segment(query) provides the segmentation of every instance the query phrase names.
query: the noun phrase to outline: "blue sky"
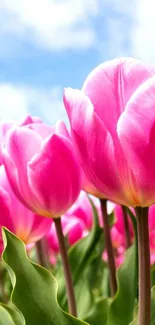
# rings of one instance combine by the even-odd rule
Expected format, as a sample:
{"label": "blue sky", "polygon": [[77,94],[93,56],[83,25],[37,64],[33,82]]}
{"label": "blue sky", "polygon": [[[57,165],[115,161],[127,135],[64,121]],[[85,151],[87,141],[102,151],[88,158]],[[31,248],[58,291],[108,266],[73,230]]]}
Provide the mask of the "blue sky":
{"label": "blue sky", "polygon": [[62,96],[63,88],[69,86],[76,88],[80,88],[87,75],[95,67],[102,62],[120,56],[133,56],[141,59],[148,63],[154,64],[155,60],[155,48],[154,44],[155,34],[155,22],[154,17],[155,5],[153,0],[133,0],[129,1],[115,0],[4,0],[0,0],[0,120],[16,119],[20,120],[28,113],[41,116],[43,120],[49,123],[55,123],[57,119],[67,119],[62,101]]}

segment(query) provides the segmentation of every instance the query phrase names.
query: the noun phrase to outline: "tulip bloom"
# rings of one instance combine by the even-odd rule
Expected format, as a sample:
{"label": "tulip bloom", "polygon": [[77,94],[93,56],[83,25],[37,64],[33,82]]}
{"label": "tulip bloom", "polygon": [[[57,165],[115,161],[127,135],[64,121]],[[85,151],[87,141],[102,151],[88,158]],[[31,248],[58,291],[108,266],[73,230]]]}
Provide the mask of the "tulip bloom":
{"label": "tulip bloom", "polygon": [[[81,168],[82,185],[82,189],[88,193],[93,195],[94,196],[99,198],[103,198],[104,197],[102,193],[101,193],[95,188],[86,175]],[[68,131],[64,123],[62,121],[61,123],[61,134],[68,138],[71,142],[72,140],[71,134]]]}
{"label": "tulip bloom", "polygon": [[[12,190],[6,175],[4,166],[0,166],[0,212],[1,210],[0,217],[0,227],[5,226],[27,244],[35,242],[43,237],[49,230],[51,226],[51,219],[44,218],[33,213],[29,210],[17,199]],[[3,246],[2,236],[0,231],[0,253],[2,252]]]}
{"label": "tulip bloom", "polygon": [[0,165],[4,164],[3,163],[3,158],[2,149],[3,141],[4,143],[6,137],[9,130],[14,127],[20,125],[18,126],[23,126],[34,123],[42,123],[41,119],[39,117],[27,116],[26,117],[23,121],[22,120],[20,124],[16,124],[18,123],[14,121],[9,122],[5,122],[0,125]]}
{"label": "tulip bloom", "polygon": [[155,152],[154,148],[155,138],[155,84],[154,67],[145,66],[142,62],[129,58],[120,58],[104,63],[98,66],[87,78],[83,86],[81,91],[67,88],[64,93],[64,102],[70,121],[73,139],[83,169],[90,181],[100,193],[102,193],[111,200],[121,204],[134,207],[139,206],[143,207],[152,205],[155,201]]}
{"label": "tulip bloom", "polygon": [[[116,221],[115,226],[118,231],[122,236],[123,240],[122,244],[125,246],[126,245],[126,241],[125,236],[126,236],[125,231],[125,225],[123,213],[122,207],[119,205],[115,205],[114,210],[115,218],[116,216]],[[133,228],[130,217],[128,216],[129,231],[130,235],[131,243],[133,242],[134,234]],[[132,208],[133,212],[135,211]]]}
{"label": "tulip bloom", "polygon": [[149,208],[149,231],[150,247],[150,251],[151,255],[150,253],[151,264],[154,264],[155,262],[155,204],[153,205]]}
{"label": "tulip bloom", "polygon": [[74,202],[78,196],[81,188],[81,171],[75,155],[71,141],[62,134],[63,125],[59,123],[54,127],[47,126],[42,123],[34,123],[26,126],[16,127],[9,132],[5,140],[5,146],[3,149],[4,159],[4,163],[9,181],[15,193],[22,203],[36,213],[43,216],[55,218],[60,217]]}
{"label": "tulip bloom", "polygon": [[97,190],[90,181],[86,175],[83,171],[84,170],[81,170],[82,174],[82,189],[88,193],[98,198],[104,198],[104,195]]}
{"label": "tulip bloom", "polygon": [[64,215],[68,217],[68,220],[72,218],[72,216],[76,217],[77,219],[82,220],[85,225],[85,228],[89,230],[92,228],[93,220],[93,212],[91,204],[89,199],[87,195],[84,191],[81,191],[77,199],[73,205],[71,207]]}

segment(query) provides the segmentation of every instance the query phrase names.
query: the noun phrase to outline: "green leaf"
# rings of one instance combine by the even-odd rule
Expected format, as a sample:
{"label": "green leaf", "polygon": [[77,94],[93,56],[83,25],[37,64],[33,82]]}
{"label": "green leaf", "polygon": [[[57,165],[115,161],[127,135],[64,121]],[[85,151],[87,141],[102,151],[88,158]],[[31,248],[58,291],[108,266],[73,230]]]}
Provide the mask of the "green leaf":
{"label": "green leaf", "polygon": [[95,257],[82,274],[78,281],[78,282],[75,287],[75,292],[77,300],[77,306],[79,318],[84,319],[85,319],[92,309],[93,309],[97,299],[102,296],[103,296],[103,282],[105,282],[105,272],[106,265],[103,261],[100,255],[96,257]]}
{"label": "green leaf", "polygon": [[[69,257],[73,274],[73,280],[74,284],[79,280],[80,274],[85,268],[91,260],[95,253],[95,249],[100,240],[100,239],[103,234],[103,229],[100,228],[98,221],[98,217],[97,212],[94,205],[92,205],[94,217],[94,225],[92,230],[89,235],[85,238],[81,240],[76,244],[70,248],[69,253]],[[102,250],[103,248],[103,237],[102,239]]]}
{"label": "green leaf", "polygon": [[109,309],[110,303],[110,299],[102,298],[99,299],[94,305],[87,317],[84,319],[91,325],[106,325],[107,323]]}
{"label": "green leaf", "polygon": [[137,317],[128,325],[138,325],[138,318]]}
{"label": "green leaf", "polygon": [[109,279],[107,276],[108,268],[107,270],[107,265],[103,260],[101,255],[103,254],[101,253],[92,260],[91,264],[89,264],[85,271],[85,278],[89,285],[89,292],[90,290],[93,294],[95,298],[100,297],[105,297],[109,296],[107,293],[107,288],[109,284]]}
{"label": "green leaf", "polygon": [[89,286],[88,278],[84,275],[86,274],[82,274],[75,289],[75,293],[77,305],[78,316],[80,319],[84,319],[84,318],[88,313],[91,309],[94,304],[94,298]]}
{"label": "green leaf", "polygon": [[13,291],[11,297],[14,304],[22,313],[26,321],[26,325],[35,325],[33,324],[42,325],[81,325],[86,323],[77,319],[61,310],[57,302],[57,284],[56,280],[50,272],[40,266],[33,263],[27,258],[25,247],[22,241],[6,229],[3,229],[3,233],[5,248],[3,255],[3,259],[6,264],[8,268],[12,283],[13,287]]}
{"label": "green leaf", "polygon": [[127,325],[132,321],[135,304],[135,299],[137,291],[137,249],[135,243],[133,246],[129,248],[126,254],[126,258],[125,261],[118,270],[117,273],[117,277],[118,289],[116,294],[111,304],[108,319],[108,325]]}
{"label": "green leaf", "polygon": [[9,306],[4,304],[0,304],[0,325],[25,325],[25,321],[24,318],[18,309],[14,306]]}

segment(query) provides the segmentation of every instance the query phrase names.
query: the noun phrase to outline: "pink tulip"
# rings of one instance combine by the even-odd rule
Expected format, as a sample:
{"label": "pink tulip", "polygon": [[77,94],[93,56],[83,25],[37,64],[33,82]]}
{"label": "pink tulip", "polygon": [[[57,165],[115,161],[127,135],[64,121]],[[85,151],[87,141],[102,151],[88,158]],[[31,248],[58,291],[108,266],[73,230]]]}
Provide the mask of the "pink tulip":
{"label": "pink tulip", "polygon": [[[0,217],[0,227],[4,226],[6,227],[15,234],[27,244],[35,242],[40,239],[49,231],[51,224],[51,219],[44,218],[33,213],[29,210],[17,199],[12,190],[6,175],[5,170],[3,164],[0,168],[0,212],[1,210]],[[2,252],[3,246],[2,237],[0,231],[0,252]]]}
{"label": "pink tulip", "polygon": [[[81,169],[82,185],[82,189],[88,193],[94,196],[99,198],[103,198],[104,197],[102,193],[101,193],[95,188],[86,175],[82,169]],[[64,123],[61,120],[61,134],[68,138],[71,142],[72,140],[71,134],[68,131]]]}
{"label": "pink tulip", "polygon": [[[114,211],[116,219],[116,220],[115,226],[116,228],[123,237],[124,239],[124,246],[125,244],[125,226],[123,212],[122,207],[119,205],[115,205]],[[128,217],[128,222],[129,226],[130,236],[131,242],[133,242],[134,234],[133,228],[130,217]]]}
{"label": "pink tulip", "polygon": [[85,225],[85,228],[89,230],[92,228],[93,218],[93,212],[91,204],[89,199],[87,195],[84,191],[81,191],[76,201],[66,213],[66,214],[64,215],[68,217],[68,221],[72,216],[75,216],[77,219],[82,220]]}
{"label": "pink tulip", "polygon": [[151,264],[154,264],[155,262],[155,204],[153,205],[149,208],[149,230],[150,246],[151,260]]}
{"label": "pink tulip", "polygon": [[55,255],[59,253],[59,245],[57,236],[54,222],[53,221],[51,227],[49,231],[46,235],[46,240],[47,238],[48,247],[51,255],[51,252],[53,256],[53,254]]}
{"label": "pink tulip", "polygon": [[153,205],[149,208],[149,228],[150,232],[155,230],[155,204]]}
{"label": "pink tulip", "polygon": [[63,129],[62,123],[57,123],[55,127],[51,127],[47,126],[42,123],[34,123],[23,127],[16,127],[10,131],[5,141],[5,146],[3,150],[4,154],[4,162],[9,181],[15,193],[21,201],[29,208],[36,213],[43,216],[56,218],[61,216],[74,202],[78,196],[81,186],[81,171],[75,155],[71,141],[61,133],[61,129]]}
{"label": "pink tulip", "polygon": [[89,180],[97,190],[111,200],[120,204],[131,206],[151,206],[155,201],[155,152],[154,148],[155,136],[155,85],[154,68],[147,66],[141,62],[130,58],[122,58],[110,61],[100,65],[88,76],[83,86],[81,91],[67,88],[64,93],[64,103],[70,120],[72,135],[80,161],[82,167]]}
{"label": "pink tulip", "polygon": [[32,116],[28,115],[29,116],[26,116],[24,120],[19,124],[19,126],[23,126],[34,123],[42,123],[42,119],[41,121],[40,117],[36,116]]}
{"label": "pink tulip", "polygon": [[3,164],[3,156],[1,148],[2,149],[3,142],[4,142],[8,132],[10,129],[16,126],[23,126],[34,123],[42,123],[41,119],[38,117],[36,117],[26,116],[25,119],[18,124],[17,122],[13,121],[9,122],[5,122],[0,125],[0,165]]}
{"label": "pink tulip", "polygon": [[[81,171],[82,185],[82,189],[86,192],[96,197],[100,198],[104,198],[103,194],[98,191],[93,185],[88,178],[84,172],[82,168]],[[64,135],[66,137],[72,142],[72,137],[68,130],[67,129],[65,123],[61,121],[60,123],[61,127],[61,135]]]}
{"label": "pink tulip", "polygon": [[82,171],[82,189],[86,191],[88,193],[98,198],[104,198],[104,195],[97,190],[90,181],[86,175],[83,171],[84,170],[80,170]]}
{"label": "pink tulip", "polygon": [[88,234],[88,230],[84,222],[73,215],[72,217],[69,217],[65,215],[64,217],[63,215],[63,219],[62,221],[64,234],[67,236],[69,245],[71,246],[73,245],[78,241],[84,237]]}

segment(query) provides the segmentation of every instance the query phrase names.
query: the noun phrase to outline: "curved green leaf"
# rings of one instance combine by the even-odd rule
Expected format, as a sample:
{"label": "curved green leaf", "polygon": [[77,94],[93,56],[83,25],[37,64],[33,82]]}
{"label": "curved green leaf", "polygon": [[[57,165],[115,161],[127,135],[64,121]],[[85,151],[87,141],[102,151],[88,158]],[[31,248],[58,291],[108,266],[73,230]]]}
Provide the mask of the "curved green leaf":
{"label": "curved green leaf", "polygon": [[9,271],[13,287],[13,290],[11,298],[15,306],[17,306],[22,313],[26,321],[26,325],[35,325],[33,324],[42,325],[83,325],[87,323],[79,320],[63,311],[59,306],[57,302],[57,281],[50,272],[40,266],[33,263],[27,258],[25,247],[22,241],[6,229],[3,229],[3,236],[4,240],[5,248],[3,255],[3,259],[7,266]]}
{"label": "curved green leaf", "polygon": [[84,318],[92,308],[92,307],[94,304],[94,298],[92,293],[89,287],[88,279],[82,273],[81,277],[78,282],[78,285],[76,285],[75,292],[76,299],[77,303],[78,316],[80,319],[84,319]]}
{"label": "curved green leaf", "polygon": [[[80,274],[85,268],[91,260],[95,252],[95,249],[100,240],[100,239],[103,234],[103,229],[100,228],[98,221],[98,217],[96,209],[94,205],[92,203],[92,207],[94,216],[94,225],[89,235],[70,248],[69,253],[69,257],[73,274],[73,280],[74,284],[75,284],[80,276]],[[103,248],[103,242],[102,244],[102,250]]]}
{"label": "curved green leaf", "polygon": [[135,299],[137,291],[137,279],[138,275],[137,268],[137,248],[135,243],[133,246],[129,248],[126,254],[126,257],[125,261],[118,270],[117,273],[117,277],[118,289],[116,294],[111,304],[108,319],[108,325],[127,325],[132,321],[135,303]]}
{"label": "curved green leaf", "polygon": [[107,323],[109,309],[110,303],[110,299],[104,298],[100,298],[94,305],[87,317],[84,319],[91,325],[106,325]]}
{"label": "curved green leaf", "polygon": [[103,261],[101,256],[100,255],[96,256],[81,275],[75,287],[75,292],[77,300],[77,306],[79,318],[84,319],[85,319],[90,312],[90,310],[93,310],[96,303],[96,299],[97,299],[103,296],[103,284],[107,279],[107,277],[105,277],[105,271],[106,265]]}
{"label": "curved green leaf", "polygon": [[25,321],[23,316],[22,315],[17,309],[15,306],[9,306],[4,304],[0,304],[0,325],[25,325]]}

